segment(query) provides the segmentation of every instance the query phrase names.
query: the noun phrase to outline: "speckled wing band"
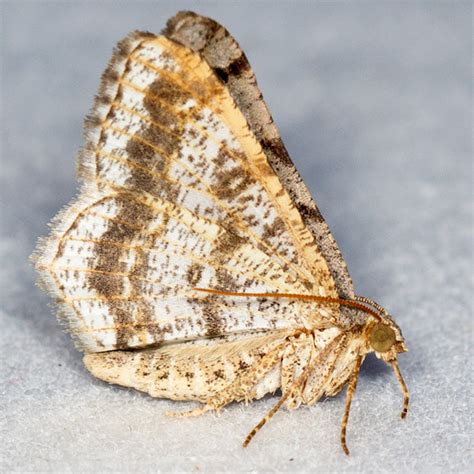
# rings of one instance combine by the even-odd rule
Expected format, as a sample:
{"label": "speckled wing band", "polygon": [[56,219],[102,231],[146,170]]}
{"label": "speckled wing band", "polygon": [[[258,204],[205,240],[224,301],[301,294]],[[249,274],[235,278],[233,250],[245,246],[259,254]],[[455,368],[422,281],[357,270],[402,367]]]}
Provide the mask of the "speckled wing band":
{"label": "speckled wing band", "polygon": [[244,116],[274,171],[284,186],[303,219],[304,223],[313,235],[333,277],[340,298],[354,298],[354,290],[347,266],[331,233],[302,179],[290,158],[260,91],[254,74],[244,53],[236,41],[225,28],[213,20],[190,12],[180,12],[169,20],[163,34],[201,54],[209,65],[221,79]]}
{"label": "speckled wing band", "polygon": [[108,382],[136,388],[153,396],[179,400],[192,400],[204,403],[211,399],[224,397],[233,400],[260,398],[270,391],[274,392],[280,386],[280,373],[285,341],[292,331],[278,330],[262,334],[250,332],[246,335],[234,336],[225,336],[213,339],[205,339],[168,345],[157,348],[137,351],[116,351],[86,355],[84,361],[88,369],[97,377]]}
{"label": "speckled wing band", "polygon": [[280,170],[280,178],[269,163],[268,144],[262,149],[262,132],[257,136],[222,78],[200,54],[166,37],[137,32],[120,42],[106,71],[91,115],[86,121],[86,144],[80,156],[79,169],[84,185],[78,198],[56,218],[51,236],[42,242],[37,253],[37,266],[48,289],[58,301],[65,320],[80,349],[91,352],[150,347],[166,341],[181,341],[258,331],[303,327],[310,320],[313,327],[333,319],[331,309],[300,301],[266,302],[258,299],[244,300],[197,294],[191,288],[200,287],[237,291],[297,293],[336,297],[338,293],[328,263],[303,219],[302,208],[285,189],[288,180]]}
{"label": "speckled wing band", "polygon": [[281,389],[281,398],[245,439],[244,447],[283,405],[293,410],[301,404],[311,405],[322,397],[335,395],[348,383],[345,409],[341,427],[341,445],[347,455],[346,427],[361,365],[367,353],[373,352],[392,366],[404,396],[401,418],[407,415],[409,392],[397,364],[397,354],[407,350],[401,331],[384,309],[368,298],[355,297],[346,266],[330,232],[286,152],[242,50],[226,30],[212,20],[183,11],[170,20],[162,36],[136,31],[119,43],[104,74],[98,94],[85,126],[86,142],[79,158],[80,194],[53,220],[51,235],[39,243],[34,259],[42,282],[58,303],[61,318],[84,354],[84,364],[93,375],[105,381],[139,389],[155,397],[202,402],[200,407],[176,416],[194,416],[223,407],[234,401],[250,401]]}

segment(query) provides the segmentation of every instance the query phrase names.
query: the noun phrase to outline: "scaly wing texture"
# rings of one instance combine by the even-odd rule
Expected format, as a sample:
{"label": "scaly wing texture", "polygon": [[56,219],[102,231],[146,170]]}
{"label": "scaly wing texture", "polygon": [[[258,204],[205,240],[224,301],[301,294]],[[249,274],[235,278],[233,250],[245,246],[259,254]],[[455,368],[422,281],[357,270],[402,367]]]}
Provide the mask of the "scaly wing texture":
{"label": "scaly wing texture", "polygon": [[[88,369],[97,377],[108,382],[135,388],[148,393],[152,396],[180,400],[192,400],[204,402],[215,408],[221,407],[232,401],[257,399],[281,387],[284,394],[291,390],[291,395],[286,404],[288,408],[295,409],[302,403],[312,405],[324,395],[331,396],[339,392],[353,371],[358,354],[365,353],[359,338],[335,328],[315,332],[314,338],[304,334],[294,335],[294,329],[276,330],[263,334],[255,332],[237,336],[226,336],[167,345],[158,348],[135,351],[116,351],[86,355],[84,361]],[[305,375],[304,383],[298,380]]]}
{"label": "scaly wing texture", "polygon": [[37,253],[37,266],[48,289],[58,300],[63,316],[79,347],[87,352],[146,347],[166,341],[179,341],[259,330],[266,331],[307,325],[309,320],[332,319],[330,311],[299,301],[275,302],[226,298],[196,294],[190,289],[197,286],[237,291],[284,292],[337,296],[334,280],[312,234],[305,225],[300,212],[270,165],[262,147],[227,88],[206,61],[197,53],[165,37],[135,32],[120,43],[104,76],[92,115],[87,122],[87,140],[79,164],[84,184],[80,196],[55,219],[51,236],[41,244]]}
{"label": "scaly wing texture", "polygon": [[213,20],[187,11],[179,13],[169,20],[164,35],[200,53],[205,60],[225,84],[230,94],[243,114],[275,173],[283,184],[308,229],[313,235],[333,277],[340,298],[354,298],[354,292],[352,282],[342,255],[325,221],[291,160],[260,91],[254,74],[244,53],[236,41],[224,27]]}
{"label": "scaly wing texture", "polygon": [[280,371],[282,358],[287,337],[292,331],[279,330],[266,334],[251,333],[239,336],[227,336],[206,340],[199,340],[168,345],[153,349],[146,349],[138,351],[116,351],[85,355],[84,361],[88,369],[97,377],[108,382],[135,388],[148,393],[152,396],[180,400],[191,400],[207,402],[217,397],[217,407],[234,400],[248,400],[260,397],[279,388],[281,382]]}

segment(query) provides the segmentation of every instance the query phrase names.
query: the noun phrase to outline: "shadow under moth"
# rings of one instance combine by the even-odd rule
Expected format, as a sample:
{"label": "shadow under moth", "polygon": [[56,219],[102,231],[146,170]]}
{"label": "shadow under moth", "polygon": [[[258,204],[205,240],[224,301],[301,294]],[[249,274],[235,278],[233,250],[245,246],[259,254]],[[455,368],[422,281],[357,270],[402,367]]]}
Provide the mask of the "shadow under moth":
{"label": "shadow under moth", "polygon": [[400,329],[383,308],[370,299],[356,296],[345,262],[325,222],[286,151],[245,55],[233,37],[219,23],[191,12],[181,12],[169,20],[161,35],[135,31],[119,43],[106,70],[90,115],[85,121],[85,143],[79,157],[80,194],[53,220],[51,235],[40,241],[34,259],[43,285],[58,303],[59,314],[84,356],[84,364],[93,375],[108,382],[134,388],[155,397],[201,402],[200,408],[175,415],[188,416],[219,409],[234,401],[250,401],[281,389],[281,399],[245,438],[244,447],[282,405],[291,410],[336,394],[347,384],[347,394],[341,430],[342,449],[347,453],[346,428],[361,363],[370,351],[392,366],[404,396],[402,419],[407,413],[409,396],[397,363],[397,354],[407,350]]}

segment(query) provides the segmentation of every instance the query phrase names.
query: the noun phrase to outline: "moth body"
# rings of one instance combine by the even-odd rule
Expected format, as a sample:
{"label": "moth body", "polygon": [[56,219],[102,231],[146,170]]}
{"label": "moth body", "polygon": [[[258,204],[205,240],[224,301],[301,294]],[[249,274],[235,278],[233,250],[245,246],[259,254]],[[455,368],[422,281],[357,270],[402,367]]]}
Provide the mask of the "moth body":
{"label": "moth body", "polygon": [[59,314],[84,356],[84,363],[93,375],[108,382],[132,387],[156,397],[200,402],[202,407],[191,414],[218,409],[234,401],[250,401],[281,389],[280,401],[248,436],[245,445],[282,404],[291,409],[333,395],[348,385],[341,440],[346,453],[345,428],[360,366],[370,350],[392,366],[405,394],[404,417],[409,396],[397,365],[397,353],[407,351],[400,331],[384,309],[372,301],[355,295],[346,264],[325,222],[289,156],[261,94],[247,59],[234,38],[214,20],[183,11],[170,20],[162,35],[135,31],[119,43],[104,74],[96,100],[85,125],[85,144],[79,156],[80,193],[74,201],[54,219],[50,236],[40,241],[34,259],[43,286],[53,295],[60,309]]}
{"label": "moth body", "polygon": [[[286,406],[292,410],[302,404],[312,405],[324,396],[333,396],[341,390],[351,376],[356,363],[357,355],[364,355],[374,350],[369,341],[374,322],[369,318],[364,325],[347,330],[336,328],[319,329],[314,331],[275,331],[271,335],[226,337],[215,340],[200,340],[177,344],[172,344],[157,348],[131,351],[116,351],[87,354],[84,358],[85,365],[93,375],[107,382],[134,388],[147,393],[154,397],[190,401],[198,401],[218,410],[232,401],[251,401],[280,389],[284,395],[293,389],[296,381],[307,371],[303,383],[286,401]],[[396,336],[399,345],[405,344],[398,330]],[[384,352],[379,357],[388,357]]]}

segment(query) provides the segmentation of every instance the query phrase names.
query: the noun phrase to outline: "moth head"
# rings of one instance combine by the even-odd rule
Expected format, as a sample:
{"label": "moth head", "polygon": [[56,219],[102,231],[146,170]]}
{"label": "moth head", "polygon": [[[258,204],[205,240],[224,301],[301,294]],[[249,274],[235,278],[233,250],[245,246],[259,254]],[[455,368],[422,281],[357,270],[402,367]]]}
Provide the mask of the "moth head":
{"label": "moth head", "polygon": [[379,307],[380,312],[375,321],[373,321],[367,326],[368,332],[368,340],[369,350],[374,351],[376,356],[384,361],[391,366],[396,377],[399,383],[404,397],[402,410],[400,414],[402,419],[406,417],[409,404],[409,392],[400,370],[397,359],[398,353],[407,352],[408,350],[399,327],[383,308]]}
{"label": "moth head", "polygon": [[400,414],[402,419],[406,417],[409,404],[409,392],[400,370],[397,359],[398,353],[407,352],[408,350],[400,329],[390,316],[383,310],[376,320],[371,323],[368,327],[368,342],[370,349],[374,351],[377,357],[383,360],[392,367],[394,373],[400,385],[404,397],[402,410]]}
{"label": "moth head", "polygon": [[407,352],[408,350],[400,329],[390,316],[386,314],[380,320],[372,323],[369,328],[368,335],[368,341],[370,349],[374,351],[377,357],[389,363],[397,358],[397,354],[403,352]]}

